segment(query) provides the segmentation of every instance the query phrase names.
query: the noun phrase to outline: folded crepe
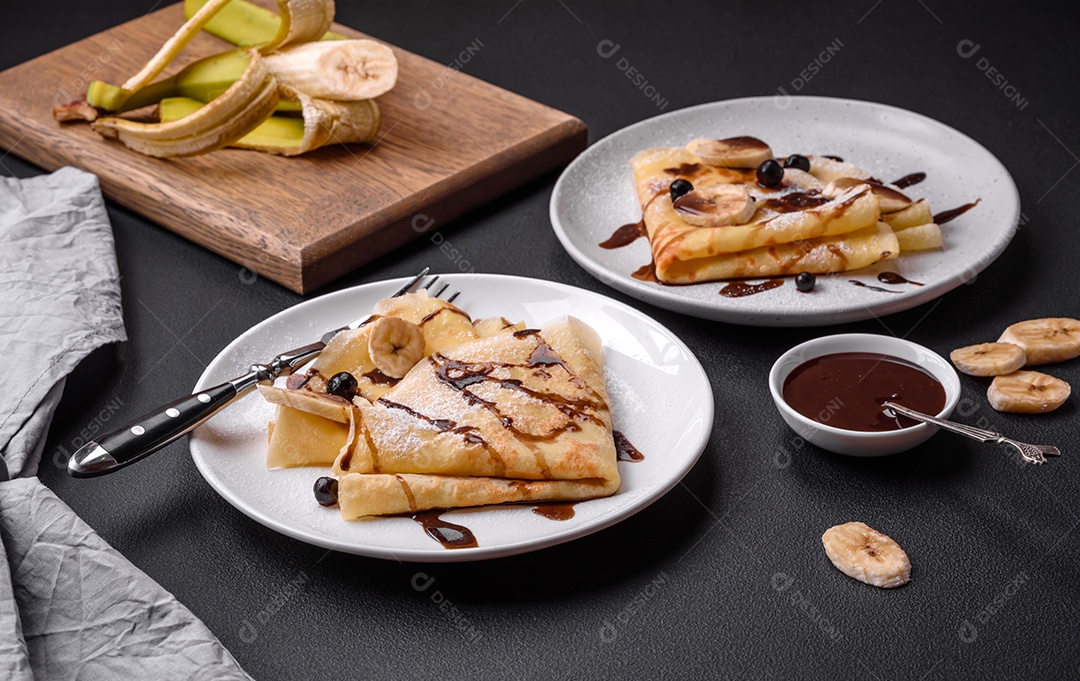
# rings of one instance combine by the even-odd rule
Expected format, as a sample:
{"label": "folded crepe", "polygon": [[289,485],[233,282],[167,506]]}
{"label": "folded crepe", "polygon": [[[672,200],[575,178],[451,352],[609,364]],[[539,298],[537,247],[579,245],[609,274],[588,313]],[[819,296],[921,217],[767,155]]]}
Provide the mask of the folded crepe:
{"label": "folded crepe", "polygon": [[[775,208],[767,199],[780,193],[756,185],[754,171],[707,165],[695,154],[682,146],[647,149],[631,158],[631,166],[659,281],[670,284],[685,284],[722,279],[779,276],[805,271],[823,273],[856,269],[899,255],[899,244],[891,229],[881,229],[878,224],[880,214],[878,198],[867,185],[859,185],[830,200],[796,210]],[[668,188],[675,179],[686,179],[696,187],[735,183],[746,186],[758,205],[749,223],[716,227],[701,227],[687,223],[675,209]]]}
{"label": "folded crepe", "polygon": [[350,404],[333,396],[308,394],[301,390],[262,388],[267,399],[280,405],[277,420],[271,432],[270,465],[325,465],[332,456],[334,474],[339,477],[338,503],[345,518],[526,501],[587,499],[616,493],[620,482],[608,398],[603,379],[603,355],[599,336],[581,321],[567,316],[538,329],[518,330],[508,322],[489,326],[492,335],[444,348],[421,360],[405,377],[373,401],[360,398]]}

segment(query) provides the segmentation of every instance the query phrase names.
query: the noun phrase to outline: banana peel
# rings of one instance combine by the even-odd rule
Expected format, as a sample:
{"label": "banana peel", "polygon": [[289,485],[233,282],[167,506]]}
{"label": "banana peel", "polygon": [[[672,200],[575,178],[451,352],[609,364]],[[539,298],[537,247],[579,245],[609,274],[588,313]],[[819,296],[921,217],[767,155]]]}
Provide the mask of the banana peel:
{"label": "banana peel", "polygon": [[266,61],[256,52],[252,51],[249,65],[240,78],[223,93],[208,104],[188,115],[173,121],[154,123],[146,123],[113,116],[98,119],[91,126],[105,137],[116,138],[131,149],[153,157],[187,156],[201,154],[225,147],[237,141],[272,114],[279,99],[279,86],[270,74]]}
{"label": "banana peel", "polygon": [[[237,46],[273,45],[282,31],[281,25],[282,21],[281,16],[268,9],[259,6],[245,0],[234,0],[218,12],[204,27],[206,31]],[[197,14],[211,0],[185,0],[184,5],[185,17],[189,19]],[[277,44],[274,48],[297,42],[309,42],[313,40],[346,40],[346,36],[328,30],[321,35],[305,41],[292,41]],[[263,53],[268,51],[264,46]]]}
{"label": "banana peel", "polygon": [[[302,116],[272,115],[244,136],[228,146],[237,148],[256,150],[283,156],[296,156],[330,144],[368,143],[376,138],[381,122],[381,114],[375,100],[340,102],[315,99],[291,90],[287,95],[295,98],[302,111]],[[197,100],[183,97],[172,97],[161,100],[158,112],[162,123],[181,119],[194,113],[206,105]]]}

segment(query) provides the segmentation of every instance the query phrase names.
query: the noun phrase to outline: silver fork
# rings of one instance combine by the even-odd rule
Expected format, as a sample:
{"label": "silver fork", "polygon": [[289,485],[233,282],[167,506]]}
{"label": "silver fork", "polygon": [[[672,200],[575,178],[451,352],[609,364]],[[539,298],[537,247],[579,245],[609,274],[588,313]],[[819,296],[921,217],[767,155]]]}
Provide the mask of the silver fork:
{"label": "silver fork", "polygon": [[969,437],[985,443],[994,443],[1006,445],[1017,451],[1024,460],[1033,464],[1046,464],[1046,456],[1060,456],[1061,452],[1057,447],[1050,445],[1037,445],[1020,442],[997,433],[950,421],[922,413],[892,402],[886,401],[882,405],[896,413],[909,417],[914,420],[938,426],[943,429]]}
{"label": "silver fork", "polygon": [[[372,320],[369,315],[348,325],[325,333],[319,341],[279,354],[266,364],[252,364],[246,374],[171,402],[113,431],[89,441],[73,454],[68,463],[68,473],[75,477],[92,477],[110,473],[152,454],[187,433],[260,384],[271,384],[276,379],[293,373],[318,356],[336,334],[342,331],[358,328]],[[436,276],[423,283],[430,268],[425,268],[391,297],[397,297],[422,289],[430,291],[440,277]],[[433,295],[440,298],[450,285],[445,283]],[[454,292],[446,301],[453,302],[461,292]]]}

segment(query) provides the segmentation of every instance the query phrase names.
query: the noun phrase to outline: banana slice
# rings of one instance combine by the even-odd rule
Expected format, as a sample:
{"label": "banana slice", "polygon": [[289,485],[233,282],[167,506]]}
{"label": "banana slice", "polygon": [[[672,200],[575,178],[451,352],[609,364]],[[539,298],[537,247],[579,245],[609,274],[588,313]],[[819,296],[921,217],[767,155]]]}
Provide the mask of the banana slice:
{"label": "banana slice", "polygon": [[403,378],[413,366],[424,357],[425,338],[419,326],[396,317],[381,317],[372,323],[368,339],[368,350],[373,363],[382,373],[393,378]]}
{"label": "banana slice", "polygon": [[822,536],[822,543],[831,562],[846,575],[866,584],[883,588],[896,588],[909,582],[911,567],[908,556],[894,540],[861,522],[850,522],[829,528]]}
{"label": "banana slice", "polygon": [[892,213],[904,210],[912,205],[912,200],[898,190],[876,182],[849,177],[840,177],[829,182],[821,192],[827,197],[834,199],[850,189],[863,184],[869,185],[873,193],[879,198],[879,208],[882,213]]}
{"label": "banana slice", "polygon": [[838,161],[822,156],[812,156],[808,158],[811,163],[810,173],[824,183],[828,183],[840,178],[853,178],[863,180],[869,180],[871,175],[853,164]]}
{"label": "banana slice", "polygon": [[513,323],[504,317],[491,317],[477,320],[472,323],[479,337],[484,338],[496,335],[500,333],[517,331],[526,329],[524,322]]}
{"label": "banana slice", "polygon": [[307,413],[340,423],[348,423],[350,412],[349,403],[343,399],[332,395],[318,393],[308,390],[299,390],[283,389],[275,386],[259,385],[258,389],[263,397],[270,403],[286,406]]}
{"label": "banana slice", "polygon": [[1055,410],[1067,400],[1071,393],[1071,387],[1067,382],[1040,372],[1030,371],[1018,371],[1010,374],[994,378],[987,392],[988,400],[994,409],[1002,412],[1028,414],[1047,413]]}
{"label": "banana slice", "polygon": [[1045,318],[1016,323],[1008,327],[999,339],[999,342],[1013,343],[1023,348],[1027,356],[1026,366],[1030,366],[1060,362],[1080,356],[1080,321],[1069,318]]}
{"label": "banana slice", "polygon": [[1026,357],[1024,350],[1020,346],[1009,343],[995,342],[997,343],[986,343],[959,348],[950,353],[950,359],[961,372],[974,376],[999,376],[1012,373],[1019,370],[1025,365]]}
{"label": "banana slice", "polygon": [[674,209],[687,223],[698,226],[711,227],[746,224],[753,216],[757,207],[746,188],[739,184],[716,184],[697,188],[678,198],[673,205]]}
{"label": "banana slice", "polygon": [[823,183],[815,177],[809,173],[795,168],[785,168],[783,182],[789,185],[798,187],[808,191],[813,190],[821,191],[826,187]]}
{"label": "banana slice", "polygon": [[719,140],[700,138],[692,141],[687,145],[687,149],[698,156],[706,164],[730,168],[755,169],[763,162],[773,158],[772,150],[766,143],[757,138],[746,136],[740,136]]}

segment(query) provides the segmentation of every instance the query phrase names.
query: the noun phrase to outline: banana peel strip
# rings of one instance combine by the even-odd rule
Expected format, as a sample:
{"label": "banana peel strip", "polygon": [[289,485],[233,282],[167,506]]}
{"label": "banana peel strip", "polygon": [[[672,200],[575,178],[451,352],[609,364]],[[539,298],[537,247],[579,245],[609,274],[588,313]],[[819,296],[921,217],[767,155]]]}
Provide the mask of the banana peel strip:
{"label": "banana peel strip", "polygon": [[[95,104],[110,111],[117,111],[123,108],[128,98],[148,84],[171,64],[192,39],[232,0],[207,0],[159,50],[139,72],[130,78],[119,88],[102,83],[98,88],[100,93]],[[276,0],[281,20],[276,35],[267,43],[257,47],[262,54],[266,54],[283,46],[302,42],[319,41],[332,25],[335,12],[335,0]]]}
{"label": "banana peel strip", "polygon": [[286,97],[301,104],[304,123],[304,136],[296,146],[265,146],[253,145],[245,147],[285,156],[295,156],[334,143],[348,144],[370,142],[376,138],[381,122],[381,113],[375,101],[370,99],[350,102],[339,102],[313,98],[292,88],[280,87]]}
{"label": "banana peel strip", "polygon": [[277,83],[270,74],[267,64],[257,52],[252,51],[250,63],[240,78],[223,93],[212,101],[191,114],[170,122],[147,123],[111,116],[97,120],[92,124],[94,129],[105,137],[117,138],[131,149],[150,156],[161,157],[197,155],[222,148],[240,139],[273,113],[280,97]]}
{"label": "banana peel strip", "polygon": [[[287,88],[282,88],[282,94],[299,102],[302,110],[302,118],[290,116],[272,116],[229,147],[256,150],[283,156],[296,156],[330,144],[338,143],[342,144],[371,142],[376,138],[381,122],[381,113],[375,100],[340,102],[316,99]],[[170,98],[162,101],[160,108],[162,120],[175,120],[196,110],[203,105],[198,101],[185,98]]]}
{"label": "banana peel strip", "polygon": [[127,80],[121,87],[124,91],[133,92],[139,90],[150,82],[162,72],[217,13],[224,6],[232,0],[209,0],[203,7],[184,23],[178,31],[165,42],[159,50],[138,73]]}

